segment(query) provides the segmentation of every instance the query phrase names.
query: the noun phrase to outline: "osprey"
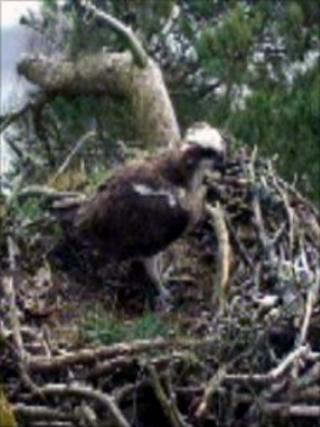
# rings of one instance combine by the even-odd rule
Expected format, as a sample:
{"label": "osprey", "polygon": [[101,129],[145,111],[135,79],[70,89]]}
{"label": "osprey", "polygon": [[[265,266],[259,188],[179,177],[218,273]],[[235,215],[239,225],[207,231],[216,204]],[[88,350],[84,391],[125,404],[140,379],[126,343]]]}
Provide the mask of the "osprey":
{"label": "osprey", "polygon": [[125,166],[121,168],[99,188],[94,196],[72,210],[69,218],[76,235],[88,240],[102,250],[107,258],[115,260],[141,260],[149,277],[156,286],[162,299],[166,300],[169,294],[162,285],[160,262],[162,252],[200,218],[203,199],[201,188],[205,171],[212,168],[218,168],[222,166],[226,149],[226,144],[219,132],[205,123],[198,123],[188,130],[181,146],[164,154],[146,161]]}

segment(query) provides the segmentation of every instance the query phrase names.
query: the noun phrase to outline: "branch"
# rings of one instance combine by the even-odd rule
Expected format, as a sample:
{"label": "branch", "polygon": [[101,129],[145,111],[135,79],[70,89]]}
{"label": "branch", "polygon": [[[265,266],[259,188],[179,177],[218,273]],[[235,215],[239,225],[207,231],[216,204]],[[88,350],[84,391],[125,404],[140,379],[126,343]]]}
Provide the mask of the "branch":
{"label": "branch", "polygon": [[43,197],[49,201],[53,201],[65,198],[69,198],[80,202],[85,200],[86,196],[82,193],[78,192],[58,191],[50,187],[44,186],[35,185],[31,185],[24,188],[16,195],[17,199],[21,202],[26,199],[32,197]]}
{"label": "branch", "polygon": [[42,160],[38,157],[30,152],[31,151],[26,145],[22,146],[20,146],[12,136],[6,133],[4,141],[6,141],[5,142],[15,154],[19,159],[21,165],[26,169],[26,167],[30,166],[35,169],[37,169],[44,168],[44,164]]}
{"label": "branch", "polygon": [[308,346],[301,346],[289,353],[285,359],[277,366],[271,370],[267,373],[263,374],[228,374],[225,376],[225,380],[231,382],[237,381],[243,382],[264,383],[268,383],[273,382],[278,379],[299,359],[306,356],[310,350]]}
{"label": "branch", "polygon": [[314,305],[316,302],[318,297],[320,285],[320,271],[319,268],[316,272],[315,282],[311,285],[307,295],[305,314],[297,344],[297,346],[301,346],[306,343],[308,331],[313,310]]}
{"label": "branch", "polygon": [[104,22],[116,33],[125,40],[128,44],[132,53],[135,62],[140,68],[144,68],[147,64],[148,60],[148,56],[142,45],[132,30],[117,19],[99,9],[95,6],[89,1],[83,0],[82,3],[83,7],[95,17],[102,20]]}
{"label": "branch", "polygon": [[19,404],[14,405],[13,409],[14,413],[17,418],[21,418],[22,421],[32,421],[41,420],[50,421],[48,420],[57,421],[80,421],[78,417],[71,413],[70,411],[66,412],[56,409],[43,406],[34,406],[26,405],[22,403],[17,403]]}
{"label": "branch", "polygon": [[75,96],[79,95],[92,94],[100,95],[107,92],[119,96],[123,96],[127,93],[131,83],[130,76],[130,67],[132,67],[132,59],[129,53],[108,53],[102,52],[83,55],[77,60],[64,60],[56,61],[49,57],[42,55],[24,55],[17,65],[17,71],[31,82],[40,86],[46,93],[51,95],[58,94]]}
{"label": "branch", "polygon": [[320,418],[320,405],[292,405],[288,402],[283,403],[267,403],[263,405],[263,410],[268,414],[274,416],[279,416],[284,418],[293,417]]}
{"label": "branch", "polygon": [[57,171],[53,177],[50,181],[50,185],[52,185],[57,179],[61,174],[63,174],[70,164],[72,160],[82,148],[85,144],[86,142],[92,138],[96,137],[96,132],[90,131],[80,138],[68,155],[64,161],[60,166]]}
{"label": "branch", "polygon": [[7,114],[3,115],[0,116],[0,134],[8,127],[14,122],[24,115],[26,113],[29,111],[32,111],[44,105],[48,102],[50,98],[44,94],[40,94],[42,95],[36,97],[36,98],[31,100],[28,102],[21,108],[15,111],[13,111]]}
{"label": "branch", "polygon": [[226,372],[225,366],[222,366],[212,377],[209,381],[205,389],[203,397],[196,411],[196,416],[197,418],[201,418],[207,414],[208,408],[209,405],[213,395],[218,388],[223,382],[225,378],[227,373]]}
{"label": "branch", "polygon": [[18,270],[16,262],[17,250],[16,244],[11,236],[7,238],[9,266],[10,274],[8,280],[4,282],[4,289],[9,305],[9,313],[10,325],[12,329],[14,343],[17,354],[19,371],[22,381],[28,389],[29,388],[33,393],[39,393],[39,389],[29,376],[27,363],[28,359],[28,355],[25,349],[21,331],[21,326],[19,317],[19,313],[16,301],[16,294],[15,289]]}
{"label": "branch", "polygon": [[164,389],[161,384],[159,376],[154,366],[150,365],[147,365],[147,369],[150,375],[151,379],[151,383],[156,396],[158,399],[162,407],[165,414],[173,427],[189,427],[189,424],[185,422],[182,415],[179,411],[174,402],[173,399],[168,398]]}
{"label": "branch", "polygon": [[147,340],[137,340],[130,343],[119,343],[108,346],[103,346],[90,349],[81,349],[74,352],[70,352],[62,355],[49,357],[35,356],[29,360],[28,365],[30,370],[35,372],[60,370],[60,368],[79,364],[86,364],[109,358],[112,358],[123,355],[131,355],[145,352],[158,350],[159,351],[172,348],[176,349],[181,348],[187,349],[190,348],[198,349],[212,346],[217,344],[217,337],[209,337],[211,338],[197,339],[168,339],[158,338]]}
{"label": "branch", "polygon": [[99,391],[87,386],[77,385],[55,384],[48,384],[40,389],[41,393],[46,396],[48,395],[71,396],[88,399],[92,400],[99,404],[106,409],[111,413],[118,427],[131,427],[127,421],[117,405],[114,398],[107,393],[103,393]]}

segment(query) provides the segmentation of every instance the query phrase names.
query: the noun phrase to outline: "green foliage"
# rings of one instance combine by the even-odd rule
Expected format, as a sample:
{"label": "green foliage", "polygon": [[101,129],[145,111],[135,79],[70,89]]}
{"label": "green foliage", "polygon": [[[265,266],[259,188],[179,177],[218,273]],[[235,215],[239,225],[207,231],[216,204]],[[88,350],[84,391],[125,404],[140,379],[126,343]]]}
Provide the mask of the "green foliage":
{"label": "green foliage", "polygon": [[149,339],[157,337],[166,337],[172,332],[172,328],[166,324],[156,315],[152,313],[148,313],[134,321],[127,322],[105,314],[105,312],[97,310],[97,312],[89,316],[85,322],[82,329],[84,339],[93,342],[107,345],[113,343],[125,341],[126,342],[138,339]]}
{"label": "green foliage", "polygon": [[[205,120],[232,133],[244,144],[257,145],[262,152],[268,155],[279,154],[279,166],[286,179],[291,179],[296,175],[302,189],[319,202],[319,121],[320,71],[315,56],[319,49],[320,2],[316,0],[291,0],[287,2],[263,0],[250,1],[246,0],[180,0],[143,0],[138,2],[125,0],[94,0],[96,6],[115,16],[135,31],[149,53],[160,62],[171,94],[180,124],[184,128],[194,121]],[[42,133],[30,141],[30,151],[45,158],[45,162],[53,169],[62,161],[81,135],[91,128],[97,129],[98,141],[89,145],[81,154],[90,181],[94,183],[100,180],[101,171],[108,171],[110,165],[119,154],[115,141],[121,139],[135,145],[135,125],[130,114],[132,105],[123,99],[109,100],[94,96],[81,96],[70,99],[57,97],[43,113],[43,120],[48,131],[50,144],[44,144]],[[128,47],[123,40],[101,22],[87,19],[79,2],[68,0],[63,5],[63,13],[71,29],[65,34],[64,54],[73,57],[105,49],[109,51],[122,51]],[[44,32],[50,40],[54,40],[55,22],[58,16],[56,0],[43,0]],[[172,23],[168,35],[162,32],[171,16],[174,4],[179,7],[179,13]],[[190,50],[197,57],[190,61]]]}
{"label": "green foliage", "polygon": [[26,220],[30,221],[34,221],[41,218],[43,215],[43,208],[41,208],[41,202],[36,198],[28,198],[24,203],[20,204],[19,205],[16,201],[12,204],[11,208],[14,213],[13,214],[17,222],[23,221]]}
{"label": "green foliage", "polygon": [[[206,70],[207,76],[219,79],[224,90],[223,94],[214,99],[210,97],[202,103],[202,111],[206,111],[205,117],[214,124],[227,129],[244,143],[258,146],[263,153],[268,155],[279,154],[279,169],[287,179],[296,178],[301,189],[315,200],[320,201],[319,183],[320,179],[320,71],[319,62],[311,57],[319,50],[319,26],[316,22],[320,12],[319,2],[292,1],[281,3],[258,1],[251,7],[245,2],[234,2],[223,14],[218,24],[209,25],[203,29],[197,48],[202,67]],[[244,97],[241,91],[244,87],[247,91],[248,96]]]}

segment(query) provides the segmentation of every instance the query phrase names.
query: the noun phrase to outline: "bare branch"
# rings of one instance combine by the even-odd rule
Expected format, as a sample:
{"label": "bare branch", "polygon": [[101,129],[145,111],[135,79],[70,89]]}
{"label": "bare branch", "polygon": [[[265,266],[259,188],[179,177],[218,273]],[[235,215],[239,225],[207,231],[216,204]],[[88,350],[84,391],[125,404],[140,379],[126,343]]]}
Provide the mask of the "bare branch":
{"label": "bare branch", "polygon": [[229,382],[229,381],[234,382],[234,381],[239,382],[265,383],[272,382],[278,379],[299,359],[306,356],[310,350],[308,346],[302,346],[290,352],[287,356],[280,364],[271,370],[267,373],[263,374],[227,374],[224,379]]}
{"label": "bare branch", "polygon": [[144,68],[147,64],[148,60],[148,56],[142,45],[130,27],[125,26],[122,22],[110,15],[104,12],[93,5],[90,1],[85,0],[81,3],[87,11],[93,14],[93,16],[102,20],[115,32],[120,36],[127,41],[134,58],[135,62],[139,67]]}
{"label": "bare branch", "polygon": [[207,413],[209,405],[213,395],[219,386],[222,384],[225,377],[227,373],[226,372],[225,366],[221,366],[218,370],[212,377],[209,381],[204,391],[204,394],[202,399],[196,411],[196,417],[198,418],[202,418]]}
{"label": "bare branch", "polygon": [[117,405],[114,398],[106,393],[103,393],[99,391],[87,386],[77,385],[55,384],[48,384],[40,389],[41,393],[46,396],[49,395],[72,396],[89,399],[97,403],[109,411],[112,415],[118,427],[131,427],[127,421]]}
{"label": "bare branch", "polygon": [[313,310],[314,305],[316,302],[319,294],[320,282],[320,270],[317,270],[315,280],[315,282],[311,285],[307,295],[307,299],[306,303],[305,314],[302,325],[299,338],[298,339],[297,346],[301,346],[304,345],[307,339],[308,331]]}
{"label": "bare branch", "polygon": [[64,161],[60,166],[57,171],[53,177],[50,181],[50,185],[52,185],[57,179],[61,174],[63,174],[70,164],[72,160],[83,147],[86,143],[88,141],[91,139],[96,137],[96,132],[90,131],[80,138],[77,142]]}
{"label": "bare branch", "polygon": [[11,326],[13,333],[13,337],[18,358],[18,363],[20,374],[22,381],[29,389],[35,393],[38,393],[38,388],[29,375],[27,365],[28,355],[25,349],[22,335],[18,308],[16,302],[16,293],[15,288],[16,284],[17,270],[16,260],[17,252],[17,247],[12,237],[10,235],[7,240],[8,248],[8,254],[10,270],[10,275],[7,281],[4,282],[4,286],[5,294],[7,298],[9,306],[9,317]]}
{"label": "bare branch", "polygon": [[263,409],[267,414],[275,416],[275,415],[279,416],[283,418],[295,417],[320,418],[320,405],[292,405],[288,402],[283,403],[267,403],[263,405]]}
{"label": "bare branch", "polygon": [[0,134],[8,127],[14,122],[24,115],[29,111],[32,111],[43,106],[44,105],[48,102],[50,98],[43,94],[39,96],[38,96],[34,99],[32,99],[24,105],[18,110],[10,112],[10,113],[3,115],[0,116]]}
{"label": "bare branch", "polygon": [[34,421],[38,420],[49,421],[51,420],[56,421],[79,421],[79,417],[76,416],[69,411],[68,412],[62,411],[57,409],[44,406],[36,406],[28,405],[21,403],[17,403],[19,404],[14,405],[13,410],[16,417],[24,421]]}
{"label": "bare branch", "polygon": [[77,351],[64,354],[65,355],[54,356],[50,358],[41,356],[35,356],[29,360],[29,369],[36,372],[45,371],[50,371],[77,364],[85,364],[108,358],[110,359],[122,355],[131,355],[151,351],[168,349],[173,348],[182,348],[186,349],[191,348],[203,348],[217,344],[217,337],[208,337],[210,338],[198,339],[170,339],[158,338],[147,340],[138,340],[128,343],[119,343],[108,346],[102,346],[90,349],[81,349]]}
{"label": "bare branch", "polygon": [[146,366],[151,378],[151,382],[155,393],[162,407],[165,414],[173,427],[189,427],[189,424],[185,422],[181,413],[180,413],[173,400],[167,397],[165,390],[161,384],[159,376],[154,366],[150,364]]}
{"label": "bare branch", "polygon": [[20,202],[28,198],[33,197],[42,197],[48,200],[52,200],[52,201],[61,199],[66,198],[73,198],[74,202],[75,200],[79,201],[83,201],[87,198],[83,193],[77,192],[62,191],[58,191],[50,187],[45,186],[33,185],[29,185],[31,186],[24,187],[16,196]]}

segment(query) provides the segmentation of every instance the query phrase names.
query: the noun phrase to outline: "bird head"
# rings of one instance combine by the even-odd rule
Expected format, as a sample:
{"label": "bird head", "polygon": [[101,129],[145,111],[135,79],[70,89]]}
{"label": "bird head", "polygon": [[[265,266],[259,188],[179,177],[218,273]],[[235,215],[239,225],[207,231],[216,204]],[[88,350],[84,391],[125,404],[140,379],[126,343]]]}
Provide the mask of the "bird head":
{"label": "bird head", "polygon": [[212,169],[223,171],[224,167],[226,153],[227,143],[218,130],[204,122],[200,122],[195,124],[187,130],[181,150],[183,151],[183,156],[186,163],[190,168]]}

